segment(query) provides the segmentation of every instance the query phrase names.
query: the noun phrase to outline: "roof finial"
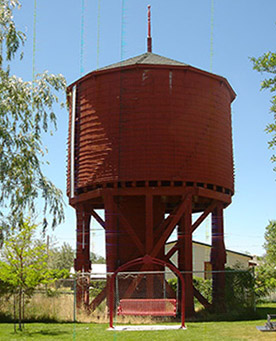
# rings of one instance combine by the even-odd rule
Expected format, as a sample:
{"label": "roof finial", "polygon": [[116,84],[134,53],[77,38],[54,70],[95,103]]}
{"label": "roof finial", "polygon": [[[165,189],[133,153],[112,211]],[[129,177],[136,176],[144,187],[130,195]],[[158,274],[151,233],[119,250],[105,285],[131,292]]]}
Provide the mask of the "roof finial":
{"label": "roof finial", "polygon": [[152,6],[148,5],[148,29],[147,46],[147,52],[152,52],[152,46],[151,29],[151,7]]}

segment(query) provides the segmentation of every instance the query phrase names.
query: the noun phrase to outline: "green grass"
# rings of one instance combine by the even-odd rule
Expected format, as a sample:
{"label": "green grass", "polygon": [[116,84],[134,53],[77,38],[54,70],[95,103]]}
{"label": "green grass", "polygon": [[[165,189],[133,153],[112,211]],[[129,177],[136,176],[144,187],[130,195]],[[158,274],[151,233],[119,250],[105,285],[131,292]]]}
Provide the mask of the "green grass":
{"label": "green grass", "polygon": [[187,323],[187,330],[155,331],[134,331],[130,332],[122,331],[107,331],[107,324],[46,324],[38,323],[26,324],[23,332],[14,333],[12,324],[0,324],[0,341],[25,340],[93,340],[102,341],[115,340],[145,341],[164,340],[168,341],[183,340],[221,340],[225,341],[230,340],[275,340],[276,333],[261,333],[256,329],[256,325],[264,325],[264,320],[257,321],[221,322]]}
{"label": "green grass", "polygon": [[14,332],[12,323],[0,323],[0,341],[8,341],[19,340],[23,341],[47,340],[51,341],[58,340],[89,340],[102,341],[114,340],[145,341],[164,340],[168,341],[187,340],[209,340],[213,341],[244,340],[260,341],[265,340],[276,340],[276,332],[268,333],[259,332],[256,328],[256,326],[265,324],[267,313],[276,313],[276,304],[266,303],[258,306],[256,315],[260,319],[245,321],[238,321],[202,322],[187,322],[187,330],[153,331],[120,331],[107,331],[108,324],[82,323],[26,323],[24,331],[15,333]]}

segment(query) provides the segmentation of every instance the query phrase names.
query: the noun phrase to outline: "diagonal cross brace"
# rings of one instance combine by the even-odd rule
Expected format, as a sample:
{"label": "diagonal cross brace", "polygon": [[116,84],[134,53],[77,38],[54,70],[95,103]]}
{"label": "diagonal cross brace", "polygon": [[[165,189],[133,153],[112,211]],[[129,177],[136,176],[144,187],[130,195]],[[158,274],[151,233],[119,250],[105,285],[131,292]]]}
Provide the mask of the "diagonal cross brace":
{"label": "diagonal cross brace", "polygon": [[[181,218],[185,212],[187,208],[188,204],[188,200],[192,193],[188,192],[185,196],[182,201],[174,211],[169,215],[165,221],[167,224],[166,228],[155,246],[149,254],[152,257],[156,257],[164,244],[172,232],[175,226]],[[136,284],[132,283],[128,288],[125,293],[125,297],[130,297],[135,289],[135,288],[140,282],[142,278],[138,277]],[[143,264],[140,270],[141,271],[146,270],[147,266]],[[158,231],[160,227],[162,224],[164,227],[164,220],[159,226]]]}
{"label": "diagonal cross brace", "polygon": [[[129,235],[132,239],[135,244],[141,253],[142,255],[144,252],[144,247],[140,240],[137,236],[135,231],[127,220],[124,216],[121,210],[117,207],[118,215],[124,229]],[[105,221],[93,210],[92,209],[91,214],[102,227],[105,228]]]}
{"label": "diagonal cross brace", "polygon": [[184,238],[183,238],[179,240],[178,240],[175,245],[171,248],[167,254],[166,253],[165,260],[167,261],[171,258],[174,253],[180,249],[184,242]]}
{"label": "diagonal cross brace", "polygon": [[127,220],[118,206],[117,210],[119,215],[118,214],[119,219],[121,222],[124,229],[132,239],[136,246],[139,250],[141,254],[144,254],[145,250],[145,249],[141,241],[138,237],[135,231],[131,225]]}
{"label": "diagonal cross brace", "polygon": [[[191,229],[191,230],[193,233],[196,229],[206,218],[213,210],[216,206],[217,205],[217,201],[213,200],[211,203],[196,221],[192,224]],[[171,258],[174,253],[180,249],[183,244],[184,240],[183,238],[179,240],[176,243],[169,251],[166,255],[165,258],[167,261]]]}
{"label": "diagonal cross brace", "polygon": [[218,204],[216,200],[213,200],[211,203],[205,210],[201,215],[196,221],[196,222],[192,224],[191,230],[193,233],[196,229],[205,219],[214,209],[217,205]]}
{"label": "diagonal cross brace", "polygon": [[105,221],[93,210],[90,212],[91,214],[100,225],[104,228],[105,228]]}
{"label": "diagonal cross brace", "polygon": [[174,212],[170,214],[170,216],[165,220],[169,222],[166,228],[158,241],[153,249],[150,253],[150,256],[155,257],[157,256],[160,250],[173,231],[173,230],[183,215],[187,208],[188,204],[188,200],[191,195],[190,193],[187,193],[180,204]]}

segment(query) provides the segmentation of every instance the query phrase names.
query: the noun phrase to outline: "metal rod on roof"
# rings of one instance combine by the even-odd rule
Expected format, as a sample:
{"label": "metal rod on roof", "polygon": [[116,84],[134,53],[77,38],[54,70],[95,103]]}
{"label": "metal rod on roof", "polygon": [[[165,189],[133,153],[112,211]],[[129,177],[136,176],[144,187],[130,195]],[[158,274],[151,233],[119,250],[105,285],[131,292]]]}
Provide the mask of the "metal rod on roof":
{"label": "metal rod on roof", "polygon": [[151,7],[152,6],[148,5],[148,29],[147,46],[147,52],[152,52],[152,46],[151,29]]}

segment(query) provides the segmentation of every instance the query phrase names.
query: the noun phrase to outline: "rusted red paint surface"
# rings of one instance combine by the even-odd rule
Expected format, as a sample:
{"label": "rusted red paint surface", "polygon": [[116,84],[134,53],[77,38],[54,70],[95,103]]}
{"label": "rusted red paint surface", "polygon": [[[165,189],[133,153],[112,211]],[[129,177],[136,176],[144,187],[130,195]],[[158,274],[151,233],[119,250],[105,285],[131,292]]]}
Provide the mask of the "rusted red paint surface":
{"label": "rusted red paint surface", "polygon": [[[124,70],[113,69],[102,72],[93,72],[77,82],[78,92],[77,142],[76,154],[77,166],[75,172],[76,189],[103,183],[122,181],[144,180],[179,180],[212,184],[234,191],[233,178],[233,161],[230,105],[235,95],[224,78],[213,76],[189,67],[144,66],[129,67]],[[68,175],[68,188],[71,179]]]}
{"label": "rusted red paint surface", "polygon": [[[113,272],[120,266],[134,259],[148,255],[168,262],[165,253],[165,241],[172,231],[178,224],[178,246],[171,253],[178,252],[178,267],[180,271],[192,271],[192,233],[211,211],[213,215],[213,236],[212,253],[220,263],[215,270],[224,270],[225,250],[223,239],[223,208],[229,204],[234,191],[234,180],[231,119],[231,102],[235,99],[235,94],[226,79],[186,65],[135,64],[92,72],[68,87],[69,95],[74,85],[76,92],[76,107],[72,109],[72,99],[68,96],[70,109],[69,126],[71,127],[73,109],[75,109],[74,130],[69,129],[67,191],[71,205],[77,209],[77,249],[76,270],[90,270],[89,255],[89,237],[83,238],[93,209],[101,208],[105,210],[105,220],[102,224],[106,232],[106,246],[107,270]],[[192,275],[185,274],[186,285],[185,302],[187,314],[194,314]],[[147,296],[160,295],[162,287],[150,280],[143,284]],[[133,283],[127,281],[122,287],[126,297],[140,297]],[[222,276],[216,276],[214,280],[214,299],[220,298],[218,287],[224,284]],[[203,212],[197,224],[192,225],[192,212]],[[159,268],[148,268],[144,266],[143,270],[163,270]],[[168,297],[173,293],[166,287]],[[215,238],[219,230],[219,243]],[[165,219],[166,212],[171,215]],[[74,185],[72,194],[72,180]],[[82,239],[85,243],[79,244]]]}

